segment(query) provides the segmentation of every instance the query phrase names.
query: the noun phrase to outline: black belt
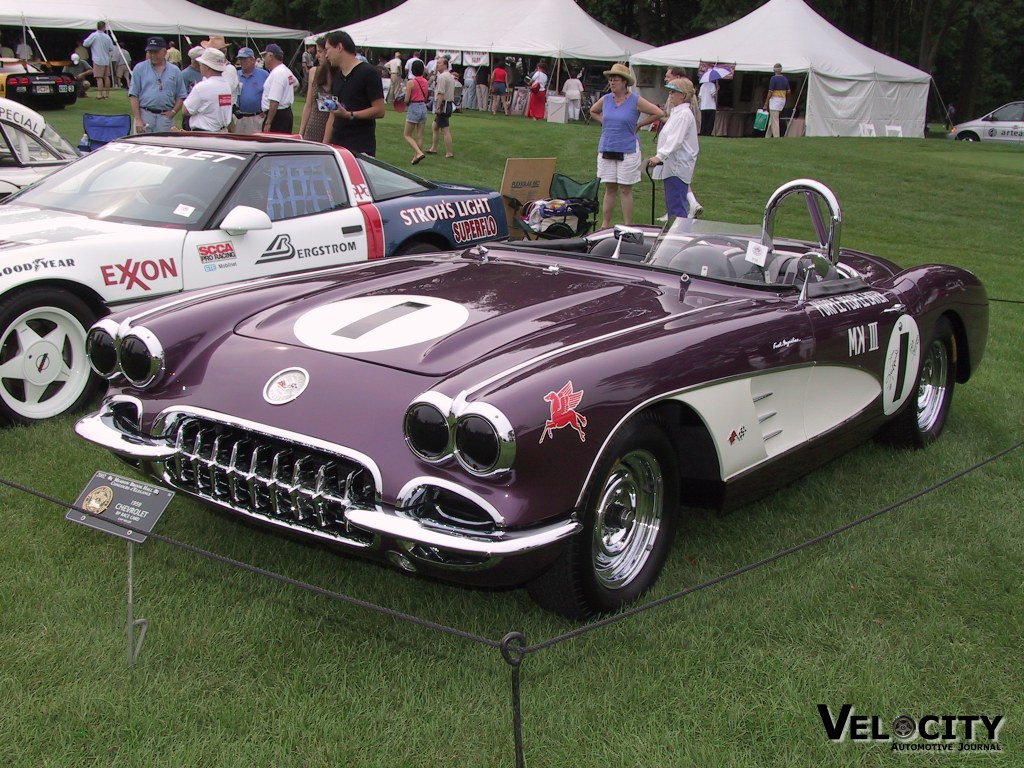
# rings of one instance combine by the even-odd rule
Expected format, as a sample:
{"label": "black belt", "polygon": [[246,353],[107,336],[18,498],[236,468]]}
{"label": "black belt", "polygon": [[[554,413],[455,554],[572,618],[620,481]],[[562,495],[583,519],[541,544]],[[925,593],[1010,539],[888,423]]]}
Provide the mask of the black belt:
{"label": "black belt", "polygon": [[148,112],[155,114],[161,114],[171,109],[171,107],[166,108],[162,109],[154,109],[146,107],[142,107],[142,109]]}
{"label": "black belt", "polygon": [[262,112],[248,113],[237,112],[235,117],[243,118],[255,116],[261,116],[266,114]]}

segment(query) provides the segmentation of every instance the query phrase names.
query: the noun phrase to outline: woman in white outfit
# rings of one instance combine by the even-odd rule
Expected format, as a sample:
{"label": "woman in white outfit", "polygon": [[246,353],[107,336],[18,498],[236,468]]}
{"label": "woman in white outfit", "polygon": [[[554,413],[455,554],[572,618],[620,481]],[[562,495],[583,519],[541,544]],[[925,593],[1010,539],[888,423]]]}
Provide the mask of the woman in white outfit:
{"label": "woman in white outfit", "polygon": [[670,82],[666,85],[670,92],[669,101],[672,109],[666,122],[658,134],[657,153],[648,160],[648,165],[655,168],[654,178],[663,177],[667,212],[668,217],[686,217],[688,212],[687,194],[693,175],[699,150],[695,117],[690,110],[681,105],[693,98],[694,90],[692,82],[684,77]]}

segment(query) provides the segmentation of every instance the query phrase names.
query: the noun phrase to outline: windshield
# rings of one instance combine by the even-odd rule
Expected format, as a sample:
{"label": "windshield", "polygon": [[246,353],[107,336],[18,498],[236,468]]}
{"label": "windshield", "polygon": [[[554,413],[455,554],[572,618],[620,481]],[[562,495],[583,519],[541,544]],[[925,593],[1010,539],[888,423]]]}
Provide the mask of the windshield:
{"label": "windshield", "polygon": [[36,185],[10,198],[20,204],[84,215],[90,218],[146,225],[170,226],[191,229],[198,228],[246,166],[249,156],[221,152],[125,143],[111,143],[47,177]]}
{"label": "windshield", "polygon": [[765,284],[764,260],[758,254],[756,247],[761,243],[761,226],[731,224],[700,219],[676,218],[666,224],[645,260],[648,264],[695,276],[720,279],[740,283]]}

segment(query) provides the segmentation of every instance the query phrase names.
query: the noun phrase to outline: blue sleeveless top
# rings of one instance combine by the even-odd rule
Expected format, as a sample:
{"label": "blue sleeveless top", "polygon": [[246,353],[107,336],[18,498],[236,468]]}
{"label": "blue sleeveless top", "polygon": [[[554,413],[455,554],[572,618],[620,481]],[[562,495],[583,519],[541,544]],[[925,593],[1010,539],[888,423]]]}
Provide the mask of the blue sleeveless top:
{"label": "blue sleeveless top", "polygon": [[613,94],[605,94],[602,109],[602,131],[598,149],[602,152],[621,152],[629,154],[639,151],[638,141],[636,135],[636,126],[640,116],[638,107],[639,95],[635,93],[630,93],[622,104],[617,107]]}

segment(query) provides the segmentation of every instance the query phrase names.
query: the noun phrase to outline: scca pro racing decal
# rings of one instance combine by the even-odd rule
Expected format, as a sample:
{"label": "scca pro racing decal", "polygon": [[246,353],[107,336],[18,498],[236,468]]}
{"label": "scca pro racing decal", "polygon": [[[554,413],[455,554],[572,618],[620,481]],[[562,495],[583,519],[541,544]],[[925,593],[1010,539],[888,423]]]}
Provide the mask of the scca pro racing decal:
{"label": "scca pro racing decal", "polygon": [[920,333],[916,321],[908,315],[901,315],[897,321],[890,336],[885,358],[883,376],[883,410],[886,415],[890,415],[899,409],[918,385],[918,373],[920,361]]}
{"label": "scca pro racing decal", "polygon": [[469,318],[469,311],[460,304],[434,297],[401,294],[393,295],[360,297],[331,303],[306,312],[295,323],[293,330],[296,337],[308,347],[334,353],[363,353],[389,350],[413,345],[451,334],[465,325]]}
{"label": "scca pro racing decal", "polygon": [[104,283],[108,286],[122,285],[127,291],[137,287],[144,291],[151,290],[150,282],[160,279],[171,278],[176,278],[178,274],[175,259],[144,260],[140,261],[129,259],[122,264],[106,265],[100,268]]}

